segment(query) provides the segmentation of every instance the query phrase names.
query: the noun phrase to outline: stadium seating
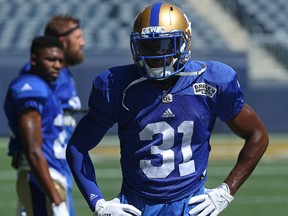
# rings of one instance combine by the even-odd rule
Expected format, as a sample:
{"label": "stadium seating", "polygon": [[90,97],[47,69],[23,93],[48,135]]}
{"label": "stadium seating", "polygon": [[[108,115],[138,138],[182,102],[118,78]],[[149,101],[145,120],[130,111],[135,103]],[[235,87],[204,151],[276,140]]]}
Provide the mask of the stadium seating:
{"label": "stadium seating", "polygon": [[253,2],[249,0],[217,0],[224,8],[237,18],[242,25],[247,28],[251,35],[257,35],[257,37],[264,39],[262,43],[263,46],[288,68],[288,44],[287,40],[288,36],[288,7],[287,0],[254,0]]}
{"label": "stadium seating", "polygon": [[[0,50],[27,50],[33,37],[37,35],[41,35],[45,24],[50,17],[55,14],[62,13],[70,14],[81,19],[82,26],[84,31],[86,42],[86,49],[125,49],[129,49],[129,36],[134,17],[142,8],[151,3],[151,1],[145,0],[138,1],[118,0],[70,0],[63,3],[58,0],[30,0],[28,5],[25,0],[10,0],[8,1],[0,1]],[[203,47],[216,48],[223,47],[225,43],[221,37],[217,33],[217,31],[207,24],[196,12],[190,5],[188,0],[183,0],[180,7],[183,8],[192,22],[193,29],[193,33],[195,40],[193,40],[194,47]],[[171,2],[176,4],[180,2],[176,0]]]}
{"label": "stadium seating", "polygon": [[[42,34],[45,23],[53,15],[61,13],[70,14],[81,19],[81,23],[86,41],[86,50],[85,63],[72,69],[82,73],[74,73],[79,89],[80,96],[85,106],[88,99],[90,88],[89,84],[96,74],[109,66],[132,62],[129,49],[129,36],[134,17],[144,7],[154,1],[148,0],[71,0],[67,1],[55,0],[0,0],[0,65],[1,70],[0,77],[0,103],[3,104],[4,96],[3,92],[6,92],[8,84],[18,71],[29,58],[29,48],[32,38]],[[225,35],[219,30],[219,26],[225,27],[224,22],[210,22],[215,18],[210,11],[216,8],[207,4],[211,3],[224,5],[225,11],[221,9],[220,13],[227,15],[226,11],[231,11],[244,27],[248,29],[251,35],[257,34],[263,36],[268,35],[269,39],[266,45],[271,50],[275,50],[274,54],[279,59],[284,59],[284,63],[288,64],[287,47],[287,21],[288,7],[287,0],[207,0],[203,1],[179,0],[168,0],[179,5],[186,12],[192,23],[192,56],[198,59],[207,59],[220,60],[232,65],[239,74],[239,79],[243,88],[247,92],[246,97],[248,103],[252,105],[267,124],[269,131],[282,132],[287,133],[287,100],[283,100],[287,94],[287,81],[286,69],[282,74],[282,68],[275,69],[274,65],[279,66],[270,55],[260,52],[249,54],[249,50],[228,50],[230,46],[227,37],[231,36],[233,41],[237,40],[226,30]],[[0,128],[0,135],[8,134],[7,126],[2,124]],[[7,122],[4,113],[0,111],[0,122]],[[260,69],[251,67],[251,61],[256,65],[263,64]],[[245,41],[238,44],[246,44],[255,51],[254,46],[250,46],[250,41]],[[236,20],[229,17],[229,26],[234,24]],[[116,53],[103,52],[112,48]],[[206,2],[206,7],[202,7],[201,3]],[[274,38],[273,42],[269,42],[270,38]],[[250,60],[251,56],[258,59]],[[218,126],[219,131],[225,130]],[[270,63],[268,67],[263,62]],[[199,7],[205,12],[204,16]],[[273,65],[269,62],[273,59]],[[262,59],[263,55],[267,59]],[[255,77],[251,82],[251,77]]]}

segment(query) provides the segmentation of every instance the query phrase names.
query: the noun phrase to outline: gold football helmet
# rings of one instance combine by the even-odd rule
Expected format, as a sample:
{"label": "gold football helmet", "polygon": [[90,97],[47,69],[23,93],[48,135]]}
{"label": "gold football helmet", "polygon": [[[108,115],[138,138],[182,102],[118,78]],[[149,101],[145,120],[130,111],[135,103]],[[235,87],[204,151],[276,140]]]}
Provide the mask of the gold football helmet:
{"label": "gold football helmet", "polygon": [[145,8],[136,16],[130,38],[130,46],[134,61],[141,69],[144,76],[150,79],[165,79],[180,72],[185,66],[190,58],[191,32],[191,25],[185,13],[178,7],[170,3],[158,2]]}

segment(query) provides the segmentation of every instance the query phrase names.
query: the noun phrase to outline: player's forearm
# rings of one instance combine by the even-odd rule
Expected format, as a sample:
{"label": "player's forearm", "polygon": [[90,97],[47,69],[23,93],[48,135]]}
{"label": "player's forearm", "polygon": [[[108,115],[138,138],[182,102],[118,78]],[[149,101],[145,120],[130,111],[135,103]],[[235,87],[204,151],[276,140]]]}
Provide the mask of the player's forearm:
{"label": "player's forearm", "polygon": [[50,201],[56,204],[56,205],[60,204],[63,200],[61,198],[58,192],[54,186],[52,179],[49,172],[48,165],[48,164],[42,153],[30,153],[27,157],[28,160],[32,171],[34,175],[45,194],[49,197]]}
{"label": "player's forearm", "polygon": [[103,197],[98,186],[97,186],[95,173],[93,164],[89,155],[89,151],[95,147],[101,140],[109,128],[103,127],[103,125],[97,121],[96,121],[94,117],[87,114],[79,122],[73,134],[68,143],[66,151],[66,158],[76,183],[83,196],[91,209],[94,213],[96,201]]}
{"label": "player's forearm", "polygon": [[260,133],[260,134],[252,136],[247,140],[246,141],[244,146],[239,154],[238,159],[236,164],[224,182],[228,184],[229,186],[231,195],[234,195],[241,186],[247,179],[251,174],[257,165],[267,148],[268,144],[268,136],[264,133]]}
{"label": "player's forearm", "polygon": [[97,201],[103,197],[98,186],[97,186],[95,173],[93,164],[88,153],[89,152],[81,152],[73,145],[73,141],[71,141],[67,147],[66,152],[66,157],[74,178],[77,185],[79,189],[89,206],[92,212],[93,211],[94,212],[95,205]]}
{"label": "player's forearm", "polygon": [[58,205],[63,201],[60,196],[60,195],[54,185],[52,179],[50,175],[48,163],[42,154],[33,153],[29,153],[31,154],[26,155],[28,161],[32,172],[41,188],[48,197],[51,202],[56,204],[57,205]]}

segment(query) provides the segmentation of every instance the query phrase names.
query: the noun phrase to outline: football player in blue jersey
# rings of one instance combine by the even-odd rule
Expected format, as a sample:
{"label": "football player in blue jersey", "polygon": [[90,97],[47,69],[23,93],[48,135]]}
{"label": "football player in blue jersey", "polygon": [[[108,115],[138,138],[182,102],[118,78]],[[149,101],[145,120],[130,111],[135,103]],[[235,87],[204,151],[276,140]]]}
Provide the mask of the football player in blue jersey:
{"label": "football player in blue jersey", "polygon": [[[71,72],[68,67],[82,63],[84,59],[83,49],[85,42],[80,24],[80,20],[76,18],[69,15],[64,15],[60,14],[52,17],[47,23],[44,31],[44,35],[49,35],[57,37],[64,45],[65,56],[65,60],[64,65],[58,78],[52,85],[53,90],[56,94],[61,103],[62,107],[64,111],[64,124],[67,135],[67,142],[74,130],[76,125],[75,114],[85,112],[82,108],[80,99],[77,92],[75,81]],[[73,180],[72,176],[68,180],[69,190],[68,195],[70,198],[70,215],[73,216],[75,215],[72,193],[73,184]],[[28,63],[21,69],[20,74],[25,74],[29,73],[31,65]],[[67,167],[68,175],[70,172],[69,166]]]}
{"label": "football player in blue jersey", "polygon": [[[74,17],[68,15],[64,15],[60,14],[52,17],[47,23],[44,31],[44,35],[50,35],[58,38],[62,42],[64,46],[65,56],[65,60],[64,65],[58,78],[52,85],[52,86],[58,97],[61,103],[65,113],[65,123],[68,135],[71,135],[76,125],[75,119],[73,116],[74,113],[81,112],[81,102],[77,92],[75,81],[71,72],[68,67],[82,63],[84,59],[83,47],[85,46],[85,42],[82,31],[80,25],[80,20]],[[20,74],[24,74],[29,73],[30,67],[30,62],[21,69]]]}
{"label": "football player in blue jersey", "polygon": [[[212,61],[194,61],[190,59],[191,31],[191,26],[187,17],[180,8],[172,4],[163,2],[157,2],[145,8],[136,16],[130,37],[131,50],[135,64],[112,67],[103,72],[94,80],[89,100],[89,111],[80,121],[69,142],[66,151],[67,159],[77,184],[94,215],[102,216],[107,215],[166,215],[180,216],[185,215],[217,215],[231,203],[236,192],[251,174],[264,153],[268,145],[268,137],[266,129],[253,109],[243,101],[243,95],[237,79],[237,74],[231,67],[220,62]],[[120,141],[121,155],[122,186],[119,195],[111,201],[106,201],[96,181],[97,176],[88,152],[98,144],[111,126],[118,122],[118,136]],[[235,166],[219,186],[212,189],[205,188],[209,155],[211,148],[209,140],[217,117],[221,119],[236,134],[245,141]]]}
{"label": "football player in blue jersey", "polygon": [[67,185],[66,172],[67,163],[65,155],[65,150],[67,145],[66,138],[66,134],[63,123],[64,121],[63,110],[55,94],[52,90],[50,84],[57,79],[64,64],[64,48],[62,43],[56,38],[52,36],[41,36],[35,38],[32,43],[31,48],[30,62],[31,66],[29,73],[18,77],[11,82],[5,99],[4,108],[12,134],[9,144],[9,150],[8,154],[12,156],[16,154],[19,156],[13,158],[13,166],[18,170],[17,183],[17,192],[18,198],[28,215],[51,215],[58,216],[69,215],[68,206],[68,200],[66,196]]}

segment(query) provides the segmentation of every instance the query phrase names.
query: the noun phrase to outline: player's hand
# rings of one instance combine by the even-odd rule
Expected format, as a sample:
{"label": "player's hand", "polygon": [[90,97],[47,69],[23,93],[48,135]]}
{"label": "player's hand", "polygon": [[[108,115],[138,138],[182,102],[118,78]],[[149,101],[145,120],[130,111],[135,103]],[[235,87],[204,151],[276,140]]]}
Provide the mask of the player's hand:
{"label": "player's hand", "polygon": [[228,185],[224,183],[223,182],[220,186],[214,189],[205,189],[205,194],[193,197],[189,200],[189,205],[194,205],[198,203],[199,204],[189,211],[190,216],[191,215],[206,216],[216,216],[221,212],[231,203],[234,198],[230,195],[230,191]]}
{"label": "player's hand", "polygon": [[53,202],[52,207],[53,216],[69,216],[68,208],[66,202],[61,202],[57,207]]}
{"label": "player's hand", "polygon": [[94,216],[105,216],[109,215],[114,216],[141,216],[141,211],[134,207],[134,206],[127,204],[121,204],[119,198],[116,198],[110,201],[106,201],[103,199],[98,200],[96,204],[95,209]]}

